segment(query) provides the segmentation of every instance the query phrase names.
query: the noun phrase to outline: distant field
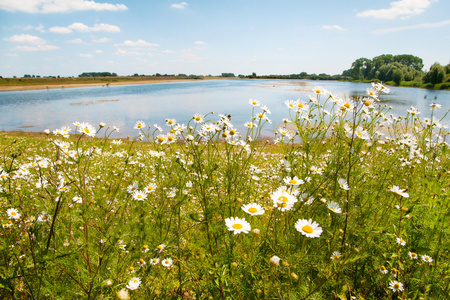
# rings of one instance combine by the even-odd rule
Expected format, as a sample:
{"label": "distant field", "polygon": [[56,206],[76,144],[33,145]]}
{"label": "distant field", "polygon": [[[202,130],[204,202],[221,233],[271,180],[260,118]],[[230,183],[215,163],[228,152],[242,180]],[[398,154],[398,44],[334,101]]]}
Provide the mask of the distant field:
{"label": "distant field", "polygon": [[0,78],[0,90],[15,90],[47,88],[52,88],[69,87],[85,85],[92,85],[123,84],[127,83],[131,84],[140,83],[147,83],[167,81],[182,80],[216,79],[216,77],[186,76],[126,76],[122,77],[67,77],[55,78],[51,77],[41,78]]}

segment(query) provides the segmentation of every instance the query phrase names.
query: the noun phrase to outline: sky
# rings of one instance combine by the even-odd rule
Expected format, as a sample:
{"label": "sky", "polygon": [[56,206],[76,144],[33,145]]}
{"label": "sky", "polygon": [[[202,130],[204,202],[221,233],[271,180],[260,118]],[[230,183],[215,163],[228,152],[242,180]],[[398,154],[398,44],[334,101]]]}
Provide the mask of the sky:
{"label": "sky", "polygon": [[119,75],[148,74],[176,74],[217,75],[228,73],[248,75],[254,72],[258,75],[312,73],[340,74],[351,67],[352,62],[361,57],[371,58],[383,54],[411,54],[422,58],[426,69],[436,62],[446,66],[450,61],[450,0],[380,0],[376,1],[356,0],[258,0],[68,0],[0,0],[0,77],[21,77],[25,74],[45,76],[77,76],[84,72],[113,72]]}

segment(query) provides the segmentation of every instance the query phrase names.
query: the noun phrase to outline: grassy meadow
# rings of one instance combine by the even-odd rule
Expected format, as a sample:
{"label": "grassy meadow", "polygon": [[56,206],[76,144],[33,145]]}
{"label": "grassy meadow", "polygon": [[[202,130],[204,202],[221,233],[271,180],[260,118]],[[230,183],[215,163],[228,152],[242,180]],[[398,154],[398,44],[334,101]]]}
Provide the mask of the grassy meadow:
{"label": "grassy meadow", "polygon": [[[401,118],[390,115],[388,106],[377,104],[379,94],[388,91],[382,84],[374,84],[364,98],[341,99],[319,87],[313,90],[309,99],[285,101],[290,119],[272,120],[280,124],[271,139],[262,139],[261,130],[270,121],[270,109],[255,99],[249,100],[247,132],[237,132],[230,117],[211,113],[194,115],[188,124],[179,124],[168,115],[165,124],[148,124],[151,120],[136,121],[136,137],[119,140],[120,128],[101,123],[97,125],[75,122],[72,127],[52,128],[44,134],[28,135],[0,133],[0,298],[5,299],[447,299],[450,293],[450,212],[449,208],[450,160],[446,126],[433,117],[424,119],[413,106]],[[430,110],[442,109],[439,104],[432,104]]]}

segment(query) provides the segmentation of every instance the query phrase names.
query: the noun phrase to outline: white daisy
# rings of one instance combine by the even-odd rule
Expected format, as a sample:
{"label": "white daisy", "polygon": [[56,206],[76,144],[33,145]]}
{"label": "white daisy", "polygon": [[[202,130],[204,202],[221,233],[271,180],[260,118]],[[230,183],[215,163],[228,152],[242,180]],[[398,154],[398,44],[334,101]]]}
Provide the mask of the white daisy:
{"label": "white daisy", "polygon": [[141,284],[141,280],[137,277],[132,277],[134,278],[131,278],[126,287],[130,290],[134,290],[138,289],[140,284]]}
{"label": "white daisy", "polygon": [[394,193],[403,197],[408,198],[409,196],[408,192],[407,194],[406,191],[407,190],[402,190],[397,186],[394,185],[389,191],[390,191]]}
{"label": "white daisy", "polygon": [[422,258],[423,261],[428,263],[432,263],[433,261],[432,257],[431,257],[427,255],[423,255]]}
{"label": "white daisy", "polygon": [[394,280],[389,283],[389,289],[391,289],[395,292],[399,292],[403,291],[403,284],[399,282]]}
{"label": "white daisy", "polygon": [[242,206],[242,210],[243,210],[247,213],[253,216],[258,215],[260,215],[264,214],[265,210],[259,205],[254,203],[250,203]]}
{"label": "white daisy", "polygon": [[306,236],[311,238],[320,237],[321,234],[323,230],[322,229],[319,225],[319,224],[314,221],[310,220],[312,219],[307,220],[303,219],[299,219],[295,224],[295,228],[302,234]]}
{"label": "white daisy", "polygon": [[19,213],[17,209],[13,208],[8,208],[10,209],[7,209],[6,213],[7,213],[9,218],[12,219],[16,220],[20,219],[21,214]]}
{"label": "white daisy", "polygon": [[168,267],[172,266],[173,262],[171,258],[164,258],[166,259],[162,260],[162,262],[161,262],[164,267]]}
{"label": "white daisy", "polygon": [[242,232],[244,233],[248,233],[251,229],[251,227],[249,223],[243,218],[241,219],[236,217],[233,217],[225,219],[226,226],[227,226],[229,231],[233,231],[234,234],[237,234]]}
{"label": "white daisy", "polygon": [[333,201],[332,201],[328,203],[327,207],[332,211],[339,214],[340,213],[342,212],[341,207],[340,209],[339,204]]}
{"label": "white daisy", "polygon": [[399,245],[404,246],[406,245],[406,241],[403,240],[405,239],[403,239],[399,237],[399,238],[396,239],[397,244],[401,244]]}

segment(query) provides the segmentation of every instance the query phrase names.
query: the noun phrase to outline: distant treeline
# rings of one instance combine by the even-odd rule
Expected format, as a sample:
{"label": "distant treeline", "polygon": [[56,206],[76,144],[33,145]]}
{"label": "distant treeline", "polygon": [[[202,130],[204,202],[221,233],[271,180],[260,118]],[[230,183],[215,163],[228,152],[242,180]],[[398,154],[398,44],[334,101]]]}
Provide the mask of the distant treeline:
{"label": "distant treeline", "polygon": [[[383,54],[372,59],[364,58],[359,58],[353,62],[350,69],[343,71],[342,76],[356,80],[379,80],[385,82],[391,81],[399,86],[401,82],[414,82],[418,84],[430,84],[434,85],[446,82],[450,82],[450,64],[443,66],[438,63],[433,64],[428,72],[423,70],[424,67],[423,60],[419,57],[408,54],[397,55]],[[448,88],[446,84],[443,88]]]}
{"label": "distant treeline", "polygon": [[256,75],[256,73],[252,73],[252,75],[239,75],[240,78],[252,78],[273,79],[298,79],[319,80],[347,80],[351,79],[342,75],[331,75],[323,73],[316,75],[318,74],[309,74],[305,72],[302,72],[298,74],[278,75]]}
{"label": "distant treeline", "polygon": [[116,77],[118,76],[117,73],[103,72],[85,72],[77,76],[80,77]]}

